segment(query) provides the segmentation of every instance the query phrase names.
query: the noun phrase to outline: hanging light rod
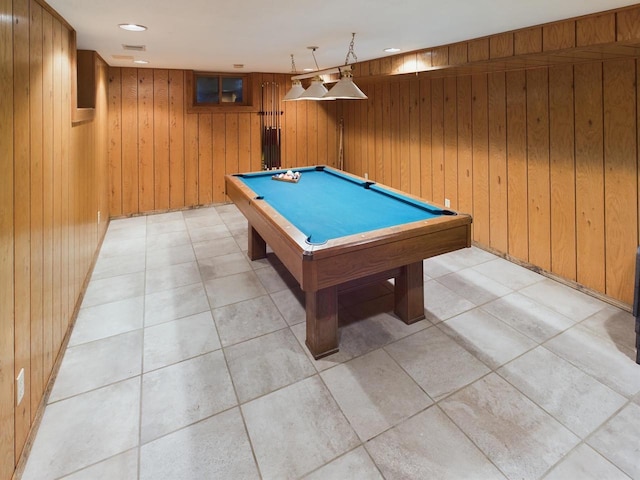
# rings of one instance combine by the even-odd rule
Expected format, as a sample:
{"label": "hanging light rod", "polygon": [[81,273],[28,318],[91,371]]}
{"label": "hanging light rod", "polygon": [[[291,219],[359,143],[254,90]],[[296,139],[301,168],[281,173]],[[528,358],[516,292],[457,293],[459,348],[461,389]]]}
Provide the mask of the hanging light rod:
{"label": "hanging light rod", "polygon": [[327,69],[310,72],[303,74],[299,74],[291,77],[292,80],[301,80],[315,77],[316,76],[320,76],[346,72],[352,70],[352,68],[350,65],[331,68],[327,68]]}

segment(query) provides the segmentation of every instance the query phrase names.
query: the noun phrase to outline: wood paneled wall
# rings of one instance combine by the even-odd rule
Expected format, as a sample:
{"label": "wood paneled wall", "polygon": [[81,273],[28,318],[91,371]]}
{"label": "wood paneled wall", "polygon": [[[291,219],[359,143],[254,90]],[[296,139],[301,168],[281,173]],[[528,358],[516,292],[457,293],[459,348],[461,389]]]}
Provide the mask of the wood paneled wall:
{"label": "wood paneled wall", "polygon": [[[636,72],[637,58],[435,78],[404,76],[357,80],[369,97],[369,101],[283,102],[283,165],[338,164],[339,120],[344,120],[345,169],[442,204],[449,198],[452,207],[474,214],[474,240],[478,243],[630,305],[633,299],[634,258],[638,242],[638,134]],[[109,141],[110,215],[119,216],[224,202],[224,174],[260,169],[260,122],[258,112],[242,113],[187,114],[184,102],[185,71],[109,68]],[[260,82],[276,81],[288,88],[286,75],[262,75]]]}
{"label": "wood paneled wall", "polygon": [[442,78],[400,77],[373,81],[357,80],[370,99],[366,102],[344,102],[345,134],[345,169],[442,204],[449,199],[453,208],[474,214],[473,241],[630,305],[633,300],[635,255],[639,239],[638,101],[638,58],[626,59]]}
{"label": "wood paneled wall", "polygon": [[[113,217],[225,202],[224,174],[260,170],[261,164],[260,105],[254,105],[254,112],[240,112],[229,109],[229,113],[187,113],[185,94],[186,72],[181,70],[143,69],[112,67],[109,71],[108,101],[109,105],[109,211]],[[338,128],[339,102],[282,102],[282,163],[287,167],[321,164],[336,165],[339,133]],[[264,84],[278,83],[282,97],[290,86],[289,75],[257,74],[254,86],[259,89]]]}
{"label": "wood paneled wall", "polygon": [[[106,92],[107,70],[103,61],[97,65],[98,91],[95,120],[75,126],[71,122],[70,27],[47,7],[35,0],[0,0],[0,86],[2,93],[0,110],[0,479],[11,478],[44,396],[44,392],[80,298],[85,281],[107,223],[97,224],[97,212],[108,215],[106,129]],[[21,402],[16,404],[15,380],[22,369],[25,377],[25,394]]]}

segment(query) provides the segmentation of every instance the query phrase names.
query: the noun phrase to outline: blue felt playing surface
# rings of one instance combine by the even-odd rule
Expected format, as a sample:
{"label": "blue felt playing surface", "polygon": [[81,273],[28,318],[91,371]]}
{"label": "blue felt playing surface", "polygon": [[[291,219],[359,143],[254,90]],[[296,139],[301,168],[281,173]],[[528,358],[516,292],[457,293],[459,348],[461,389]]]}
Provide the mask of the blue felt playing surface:
{"label": "blue felt playing surface", "polygon": [[442,210],[427,204],[391,192],[374,184],[368,189],[364,187],[365,182],[360,182],[330,170],[300,169],[301,177],[298,184],[272,180],[273,171],[257,174],[240,175],[241,180],[252,190],[279,213],[307,236],[310,243],[319,244],[331,239],[431,218],[442,215]]}

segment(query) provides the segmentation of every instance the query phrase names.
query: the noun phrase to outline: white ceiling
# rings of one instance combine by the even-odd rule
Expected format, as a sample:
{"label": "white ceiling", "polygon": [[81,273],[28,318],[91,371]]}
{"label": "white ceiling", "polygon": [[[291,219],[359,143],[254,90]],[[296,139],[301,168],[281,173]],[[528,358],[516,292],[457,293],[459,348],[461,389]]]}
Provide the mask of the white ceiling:
{"label": "white ceiling", "polygon": [[[187,69],[225,72],[234,70],[233,64],[244,64],[242,72],[291,72],[290,54],[294,54],[297,70],[315,66],[308,46],[319,46],[316,56],[320,69],[344,65],[352,32],[356,32],[354,51],[360,61],[387,56],[383,48],[396,47],[409,51],[447,44],[534,25],[634,4],[637,0],[326,0],[316,2],[297,0],[243,0],[237,1],[195,0],[46,0],[77,30],[78,48],[97,51],[111,66],[135,66],[131,60],[117,60],[112,55],[128,55],[149,61],[149,67]],[[121,23],[137,23],[149,27],[146,32],[139,33],[123,31],[117,27]],[[121,44],[146,45],[146,52],[125,52]]]}

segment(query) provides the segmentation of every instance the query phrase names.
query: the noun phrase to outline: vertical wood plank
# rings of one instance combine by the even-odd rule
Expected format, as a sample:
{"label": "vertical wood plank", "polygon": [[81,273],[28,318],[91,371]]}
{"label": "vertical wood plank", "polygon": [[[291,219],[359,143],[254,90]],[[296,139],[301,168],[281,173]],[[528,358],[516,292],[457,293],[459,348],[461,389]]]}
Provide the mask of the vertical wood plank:
{"label": "vertical wood plank", "polygon": [[375,181],[382,181],[384,174],[383,135],[383,119],[384,115],[382,99],[382,85],[376,84],[373,90],[373,100],[371,98],[367,101],[373,101],[374,109],[374,132],[375,154],[375,168],[370,178]]}
{"label": "vertical wood plank", "polygon": [[296,143],[295,141],[296,148],[294,160],[295,160],[294,165],[308,165],[307,161],[308,159],[307,153],[308,145],[306,133],[308,124],[307,115],[307,107],[308,101],[297,101],[291,103],[294,103],[296,107]]}
{"label": "vertical wood plank", "polygon": [[370,150],[369,149],[370,159],[370,166],[369,177],[374,181],[382,181],[384,169],[384,159],[382,155],[382,86],[378,84],[370,86],[367,90],[369,98],[369,122],[368,126]]}
{"label": "vertical wood plank", "polygon": [[155,193],[154,166],[154,103],[153,80],[153,70],[149,69],[138,69],[138,176],[139,199],[138,204],[139,212],[148,212],[152,211],[156,208],[154,198]]}
{"label": "vertical wood plank", "polygon": [[529,255],[528,211],[527,148],[527,96],[525,71],[517,71],[507,72],[506,76],[507,98],[507,146],[508,198],[508,253],[514,257],[523,261],[528,261]]}
{"label": "vertical wood plank", "polygon": [[[347,171],[351,171],[353,158],[352,154],[353,148],[353,135],[352,128],[353,122],[351,121],[353,108],[352,104],[350,103],[343,107],[343,127],[344,131],[343,144],[343,169]],[[348,129],[347,125],[351,126]]]}
{"label": "vertical wood plank", "polygon": [[449,63],[451,65],[459,65],[464,64],[468,62],[468,42],[462,42],[450,45],[449,46],[449,53],[448,51]]}
{"label": "vertical wood plank", "polygon": [[493,35],[489,38],[489,44],[490,58],[500,58],[513,56],[514,52],[514,34],[510,32]]}
{"label": "vertical wood plank", "polygon": [[489,228],[490,224],[489,217],[489,188],[488,125],[488,79],[486,74],[472,75],[472,100],[473,158],[473,239],[481,244],[488,246],[490,242]]}
{"label": "vertical wood plank", "polygon": [[457,77],[457,136],[458,158],[458,209],[463,212],[468,213],[473,212],[473,180],[472,127],[472,88],[470,76]]}
{"label": "vertical wood plank", "polygon": [[551,267],[551,243],[549,172],[549,122],[548,99],[548,68],[542,68],[527,70],[527,140],[528,162],[528,190],[529,208],[528,212],[529,226],[529,261],[534,264],[548,271]]}
{"label": "vertical wood plank", "polygon": [[457,122],[457,81],[455,77],[449,77],[444,80],[444,175],[444,198],[449,199],[451,208],[458,209],[458,154],[457,135],[458,131]]}
{"label": "vertical wood plank", "polygon": [[414,195],[420,196],[421,192],[421,175],[420,152],[420,82],[418,78],[412,78],[409,83],[409,163],[409,192]]}
{"label": "vertical wood plank", "polygon": [[44,369],[43,320],[43,167],[43,81],[42,73],[43,58],[43,28],[42,7],[33,0],[30,0],[29,59],[29,71],[30,147],[30,196],[29,200],[31,249],[30,254],[30,339],[31,375],[31,422],[34,417],[43,394],[45,377]]}
{"label": "vertical wood plank", "polygon": [[506,111],[505,72],[495,72],[488,75],[489,108],[488,113],[489,124],[488,128],[489,138],[489,194],[490,246],[505,253],[508,249],[507,200],[506,141]]}
{"label": "vertical wood plank", "polygon": [[[256,171],[261,170],[262,166],[261,138],[260,125],[260,120],[258,115],[251,114],[250,117],[251,139],[251,154],[249,171]],[[282,161],[284,162],[287,157],[288,140],[292,135],[287,129],[283,128],[283,142]],[[283,124],[287,122],[286,115],[284,115]]]}
{"label": "vertical wood plank", "polygon": [[606,213],[605,218],[606,256],[606,294],[630,304],[634,301],[633,281],[635,270],[635,255],[638,243],[638,188],[637,183],[629,180],[638,178],[638,162],[636,138],[637,134],[636,113],[636,68],[634,59],[626,59],[605,62],[603,66],[604,124],[604,180]]}
{"label": "vertical wood plank", "polygon": [[153,114],[152,118],[153,126],[153,168],[154,208],[157,210],[167,210],[170,205],[170,148],[169,125],[169,74],[168,70],[160,69],[153,69]]}
{"label": "vertical wood plank", "polygon": [[306,114],[307,114],[306,140],[307,143],[306,160],[307,165],[314,165],[318,163],[318,102],[312,101],[307,102]]}
{"label": "vertical wood plank", "polygon": [[[15,412],[14,375],[15,371],[14,340],[14,249],[14,139],[13,98],[14,94],[13,73],[13,47],[12,22],[4,21],[0,23],[0,58],[2,66],[0,70],[0,89],[3,93],[3,100],[0,104],[0,364],[10,373],[0,375],[0,478],[11,478],[16,463],[15,444]],[[12,0],[0,0],[0,13],[11,19],[13,11]]]}
{"label": "vertical wood plank", "polygon": [[251,152],[252,148],[251,139],[251,114],[238,114],[238,162],[237,171],[228,171],[228,173],[248,172],[252,171],[251,164]]}
{"label": "vertical wood plank", "polygon": [[43,256],[44,260],[43,269],[44,292],[43,297],[43,316],[44,324],[43,335],[45,383],[52,370],[54,361],[54,273],[53,266],[54,262],[53,239],[54,226],[53,219],[54,186],[53,181],[54,159],[54,141],[53,137],[54,127],[54,99],[53,82],[54,76],[53,19],[50,13],[44,9],[43,14],[43,204],[44,208],[43,217]]}
{"label": "vertical wood plank", "polygon": [[20,404],[16,405],[15,418],[15,456],[19,456],[24,446],[31,422],[31,373],[30,350],[30,224],[30,142],[29,133],[30,129],[29,106],[29,0],[14,0],[14,50],[13,54],[14,88],[13,96],[14,124],[14,228],[15,240],[14,247],[15,337],[15,364],[14,379],[24,368],[25,394]]}
{"label": "vertical wood plank", "polygon": [[53,54],[54,58],[53,71],[53,188],[53,223],[54,227],[53,238],[53,278],[52,282],[54,287],[53,296],[53,331],[54,357],[56,356],[64,334],[62,314],[62,208],[62,123],[62,72],[61,43],[62,27],[58,19],[53,19]]}
{"label": "vertical wood plank", "polygon": [[168,79],[169,83],[169,207],[173,209],[186,206],[185,201],[185,157],[184,146],[185,142],[184,137],[185,126],[184,99],[184,75],[183,71],[177,70],[170,70]]}
{"label": "vertical wood plank", "polygon": [[[239,173],[239,143],[238,120],[238,114],[229,113],[225,115],[225,155],[221,158],[225,159],[224,163],[218,161],[214,166],[215,190],[214,202],[223,202],[225,199],[225,192],[224,175],[228,173]],[[218,172],[222,172],[222,175],[216,175],[216,168],[219,164]]]}
{"label": "vertical wood plank", "polygon": [[616,35],[615,20],[615,13],[611,12],[607,12],[599,15],[592,15],[578,19],[576,22],[576,43],[577,47],[615,42]]}
{"label": "vertical wood plank", "polygon": [[198,114],[198,125],[198,204],[202,205],[206,205],[213,202],[213,155],[212,114]]}
{"label": "vertical wood plank", "polygon": [[72,233],[70,209],[70,194],[71,180],[70,169],[71,165],[70,144],[71,121],[70,114],[70,93],[71,89],[70,75],[69,30],[63,25],[61,31],[60,55],[62,59],[61,72],[61,154],[62,170],[61,174],[62,188],[61,214],[62,230],[62,287],[63,291],[62,300],[61,332],[64,335],[68,327],[73,307],[72,276],[74,252],[72,248]]}
{"label": "vertical wood plank", "polygon": [[226,128],[225,114],[213,114],[211,127],[212,133],[213,144],[211,148],[211,157],[212,187],[212,198],[209,202],[219,202],[223,201],[224,183],[225,163],[227,148],[227,144],[226,139],[227,135]]}
{"label": "vertical wood plank", "polygon": [[108,97],[108,123],[109,127],[108,136],[109,191],[109,214],[116,217],[123,214],[123,198],[122,187],[123,177],[122,160],[123,156],[122,143],[122,84],[121,75],[122,69],[118,68],[109,68],[109,74]]}
{"label": "vertical wood plank", "polygon": [[421,133],[420,148],[421,174],[421,196],[428,200],[433,201],[432,176],[432,141],[431,134],[432,130],[431,115],[431,80],[422,78],[420,80],[420,129]]}
{"label": "vertical wood plank", "polygon": [[550,24],[543,26],[543,52],[566,49],[575,47],[576,35],[576,25],[575,21],[564,21]]}
{"label": "vertical wood plank", "polygon": [[517,70],[512,72],[507,72],[507,167],[509,175],[507,189],[507,200],[509,204],[508,224],[509,228],[508,244],[509,248],[508,254],[525,262],[529,260],[529,226],[527,197],[528,193],[527,180],[527,90],[526,75],[524,70]]}
{"label": "vertical wood plank", "polygon": [[360,101],[355,104],[361,121],[360,128],[360,145],[361,167],[361,175],[364,176],[364,173],[369,171],[368,144],[369,144],[367,135],[368,131],[368,125],[367,102]]}
{"label": "vertical wood plank", "polygon": [[[286,135],[285,120],[285,107],[282,99],[288,91],[285,87],[289,76],[282,74],[273,76],[276,90],[274,98],[275,98],[277,116],[274,123],[278,129],[279,140],[280,158],[281,166],[284,162],[286,157],[285,152]],[[260,149],[259,137],[252,136],[254,145],[250,144],[249,159],[250,165],[254,157],[253,163],[258,167],[252,170],[260,170],[257,153]],[[248,114],[246,120],[239,119],[242,123],[245,121],[250,129],[252,124],[256,126],[255,133],[259,132],[259,119],[257,115],[252,114]],[[322,147],[326,159],[326,151],[327,145],[325,142]],[[240,145],[242,149],[242,131],[240,131],[241,138]],[[327,128],[326,122],[322,128]],[[328,137],[321,137],[320,138],[325,139]],[[239,163],[242,164],[242,158]],[[243,127],[241,122],[240,128]],[[251,135],[251,131],[247,132]]]}
{"label": "vertical wood plank", "polygon": [[488,60],[490,56],[489,38],[485,37],[477,40],[472,40],[468,42],[468,52],[469,62],[474,62]]}
{"label": "vertical wood plank", "polygon": [[636,41],[640,36],[640,7],[630,9],[626,9],[616,12],[616,41],[619,42]]}
{"label": "vertical wood plank", "polygon": [[[291,164],[300,165],[297,159],[297,108],[296,104],[301,102],[295,101],[283,101],[283,108],[284,114],[283,129],[286,133],[284,136],[282,162],[286,164]],[[292,84],[290,78],[288,77],[285,83],[285,91],[288,92]],[[260,150],[260,157],[262,157],[262,153]]]}
{"label": "vertical wood plank", "polygon": [[395,188],[401,189],[400,169],[401,155],[401,147],[400,106],[399,83],[395,81],[390,84],[390,147],[391,157],[390,161],[391,173],[391,186]]}
{"label": "vertical wood plank", "polygon": [[340,126],[343,108],[341,104],[336,103],[329,106],[329,112],[330,114],[328,122],[328,132],[330,136],[328,143],[328,150],[331,160],[331,165],[336,167],[338,166]]}
{"label": "vertical wood plank", "polygon": [[389,83],[385,82],[382,87],[382,107],[383,111],[382,122],[382,144],[383,168],[382,183],[386,185],[392,185],[392,157],[391,134],[391,91]]}
{"label": "vertical wood plank", "polygon": [[134,68],[124,68],[121,70],[122,76],[122,100],[121,104],[122,112],[121,118],[122,158],[122,214],[128,215],[140,212],[139,205],[139,174],[138,151],[138,70]]}
{"label": "vertical wood plank", "polygon": [[521,55],[542,52],[542,27],[531,27],[533,28],[524,29],[514,32],[514,55]]}
{"label": "vertical wood plank", "polygon": [[410,143],[411,123],[410,112],[411,114],[410,99],[409,82],[403,81],[399,83],[399,112],[400,116],[399,129],[399,156],[398,160],[399,168],[399,184],[401,191],[410,192]]}
{"label": "vertical wood plank", "polygon": [[574,70],[575,94],[575,137],[576,191],[577,277],[578,282],[597,291],[605,291],[604,185],[603,168],[602,64],[598,63],[576,64]]}
{"label": "vertical wood plank", "polygon": [[367,114],[367,129],[366,133],[367,145],[367,154],[366,152],[368,168],[367,172],[370,178],[376,178],[376,171],[378,163],[376,148],[376,139],[375,135],[376,129],[376,115],[377,111],[375,107],[376,102],[370,100],[375,94],[375,90],[372,88],[367,88],[369,101],[364,102]]}
{"label": "vertical wood plank", "polygon": [[561,65],[549,69],[549,115],[550,149],[551,264],[551,271],[568,279],[576,281],[576,189],[574,148],[575,144],[574,129],[574,116],[573,65]]}
{"label": "vertical wood plank", "polygon": [[329,121],[327,111],[328,104],[332,104],[336,102],[322,102],[319,106],[318,113],[317,136],[318,139],[316,160],[318,164],[330,165],[330,156],[328,150],[328,141],[329,137],[328,130]]}
{"label": "vertical wood plank", "polygon": [[185,163],[184,167],[185,185],[185,206],[194,206],[199,205],[199,114],[185,114]]}
{"label": "vertical wood plank", "polygon": [[432,131],[431,135],[432,165],[432,200],[437,203],[443,205],[445,192],[444,155],[444,86],[443,79],[433,79],[431,82],[431,95],[432,103],[431,108],[432,112],[431,119]]}

